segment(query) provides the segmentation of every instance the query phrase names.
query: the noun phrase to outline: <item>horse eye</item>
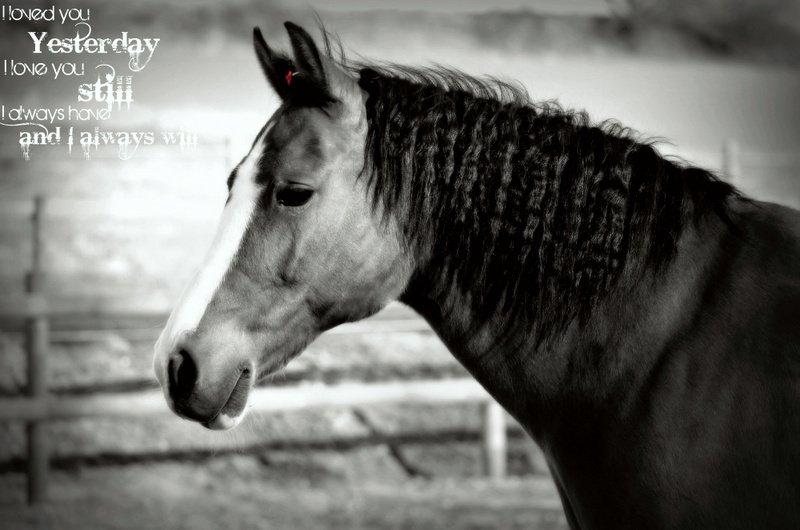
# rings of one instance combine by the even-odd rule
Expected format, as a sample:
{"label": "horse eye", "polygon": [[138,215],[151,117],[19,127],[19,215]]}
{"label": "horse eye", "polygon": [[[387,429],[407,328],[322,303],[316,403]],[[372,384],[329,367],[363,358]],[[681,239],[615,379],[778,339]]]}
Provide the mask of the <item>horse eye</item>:
{"label": "horse eye", "polygon": [[278,203],[284,206],[295,207],[300,206],[308,202],[315,191],[307,186],[293,185],[288,185],[278,189],[276,193],[276,199]]}

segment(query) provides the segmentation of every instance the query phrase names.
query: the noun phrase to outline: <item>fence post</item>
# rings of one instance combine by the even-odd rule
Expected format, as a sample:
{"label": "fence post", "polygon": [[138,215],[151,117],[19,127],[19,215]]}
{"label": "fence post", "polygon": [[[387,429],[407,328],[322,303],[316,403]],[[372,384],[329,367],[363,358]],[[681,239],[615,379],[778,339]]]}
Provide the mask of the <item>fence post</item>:
{"label": "fence post", "polygon": [[740,150],[738,142],[732,138],[728,138],[723,142],[722,161],[722,170],[723,174],[729,183],[736,185],[741,177],[740,154]]}
{"label": "fence post", "polygon": [[[47,393],[47,352],[49,344],[49,323],[46,315],[39,314],[29,317],[26,327],[26,345],[28,369],[28,396],[34,400],[45,400]],[[28,447],[28,503],[33,504],[46,500],[49,459],[46,428],[47,424],[43,421],[29,421],[26,426]],[[31,269],[26,278],[26,292],[31,293],[41,292],[43,280],[42,253],[42,240],[44,205],[44,198],[38,195],[35,199],[32,221],[32,260]]]}
{"label": "fence post", "polygon": [[505,412],[503,408],[494,400],[490,400],[483,405],[483,436],[484,466],[486,475],[491,478],[496,479],[503,478],[506,474],[507,446]]}

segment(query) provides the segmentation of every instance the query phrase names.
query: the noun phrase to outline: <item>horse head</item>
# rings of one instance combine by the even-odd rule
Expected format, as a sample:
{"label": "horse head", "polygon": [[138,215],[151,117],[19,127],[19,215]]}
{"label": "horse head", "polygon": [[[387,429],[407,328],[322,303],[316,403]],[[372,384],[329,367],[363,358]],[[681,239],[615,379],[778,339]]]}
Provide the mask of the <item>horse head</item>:
{"label": "horse head", "polygon": [[271,50],[257,27],[254,31],[255,53],[268,81],[282,102],[255,139],[250,150],[228,177],[228,196],[217,233],[207,257],[173,311],[155,346],[154,369],[169,404],[176,413],[213,429],[228,429],[238,424],[244,416],[248,393],[256,381],[282,368],[321,332],[343,322],[361,319],[376,312],[401,293],[412,271],[396,225],[368,199],[368,179],[360,178],[364,168],[367,125],[363,92],[355,77],[321,51],[306,30],[286,22],[294,57]]}

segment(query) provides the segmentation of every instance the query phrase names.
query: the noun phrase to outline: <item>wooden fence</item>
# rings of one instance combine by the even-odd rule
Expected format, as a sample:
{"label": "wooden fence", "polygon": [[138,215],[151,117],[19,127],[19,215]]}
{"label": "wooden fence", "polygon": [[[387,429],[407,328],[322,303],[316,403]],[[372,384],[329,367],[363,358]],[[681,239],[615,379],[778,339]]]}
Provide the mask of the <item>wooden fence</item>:
{"label": "wooden fence", "polygon": [[[166,318],[166,308],[120,299],[99,301],[95,299],[71,300],[69,304],[60,306],[51,303],[41,291],[44,275],[42,268],[42,235],[45,200],[36,198],[32,214],[32,268],[26,279],[26,295],[17,297],[6,297],[0,304],[0,329],[24,331],[27,360],[27,397],[0,399],[0,421],[22,421],[26,422],[27,450],[28,501],[33,504],[46,500],[49,465],[49,450],[47,436],[47,422],[54,420],[98,416],[107,417],[144,416],[171,414],[160,391],[154,390],[121,393],[100,393],[83,396],[50,398],[47,386],[47,357],[52,335],[51,325],[61,317],[79,317],[116,316],[124,318]],[[485,469],[488,476],[496,478],[504,477],[506,470],[506,414],[476,381],[468,378],[356,384],[322,385],[254,389],[248,404],[252,411],[269,412],[288,411],[334,406],[360,406],[387,402],[408,403],[443,403],[478,402],[483,404],[482,438]],[[429,329],[421,318],[345,325],[331,331],[343,333],[419,331]]]}
{"label": "wooden fence", "polygon": [[[0,329],[25,330],[28,367],[27,397],[0,400],[0,421],[25,421],[27,426],[28,475],[29,479],[28,496],[31,503],[45,500],[48,468],[48,454],[46,425],[49,420],[92,416],[142,416],[169,412],[160,393],[156,390],[52,399],[48,398],[47,379],[47,351],[53,336],[93,336],[90,330],[51,330],[52,323],[60,317],[137,317],[165,319],[167,308],[156,305],[147,305],[147,300],[133,303],[129,300],[72,300],[68,307],[58,307],[43,296],[42,234],[45,205],[43,198],[37,198],[32,206],[17,204],[18,212],[32,215],[32,267],[26,279],[25,288],[27,295],[17,300],[7,299],[0,303]],[[335,405],[354,406],[386,402],[483,402],[482,438],[486,473],[493,477],[504,477],[506,464],[506,417],[504,412],[475,381],[468,379],[375,383],[312,387],[257,388],[251,396],[251,407],[261,411],[283,411]],[[344,325],[334,329],[333,333],[395,332],[424,330],[428,327],[420,318]],[[723,146],[720,168],[723,176],[738,185],[743,177],[742,150],[734,140],[727,140]],[[800,160],[796,153],[768,156],[770,163],[795,168]],[[124,207],[141,214],[140,205],[134,204],[126,197]]]}

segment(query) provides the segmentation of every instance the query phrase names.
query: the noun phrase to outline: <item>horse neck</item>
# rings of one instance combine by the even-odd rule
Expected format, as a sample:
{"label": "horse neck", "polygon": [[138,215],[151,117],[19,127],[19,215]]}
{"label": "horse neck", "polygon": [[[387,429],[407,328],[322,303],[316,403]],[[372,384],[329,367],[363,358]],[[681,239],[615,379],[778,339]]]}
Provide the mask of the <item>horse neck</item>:
{"label": "horse neck", "polygon": [[[368,101],[370,180],[375,202],[396,219],[417,268],[402,299],[424,316],[462,363],[513,414],[524,421],[571,383],[571,370],[614,349],[615,342],[634,341],[643,332],[619,324],[644,320],[647,312],[665,311],[663,307],[649,307],[647,301],[662,295],[659,282],[640,281],[647,277],[681,281],[667,273],[682,270],[677,263],[703,251],[696,243],[679,252],[675,242],[689,243],[698,231],[691,222],[723,207],[733,190],[704,171],[667,161],[650,145],[634,142],[624,131],[588,126],[580,115],[546,111],[429,87],[422,98],[416,86],[378,76]],[[585,389],[588,395],[602,395],[597,389]],[[658,274],[646,270],[658,266]]]}
{"label": "horse neck", "polygon": [[697,316],[701,294],[707,287],[726,229],[718,218],[708,218],[699,224],[687,226],[679,239],[675,256],[666,267],[657,271],[627,266],[617,285],[594,309],[585,321],[574,320],[561,331],[545,340],[536,339],[531,323],[508,322],[507,314],[499,314],[487,319],[475,311],[469,295],[456,289],[443,289],[434,271],[416,273],[402,299],[424,317],[463,366],[544,446],[549,432],[557,422],[591,413],[610,405],[628,406],[620,388],[640,388],[674,335]]}

